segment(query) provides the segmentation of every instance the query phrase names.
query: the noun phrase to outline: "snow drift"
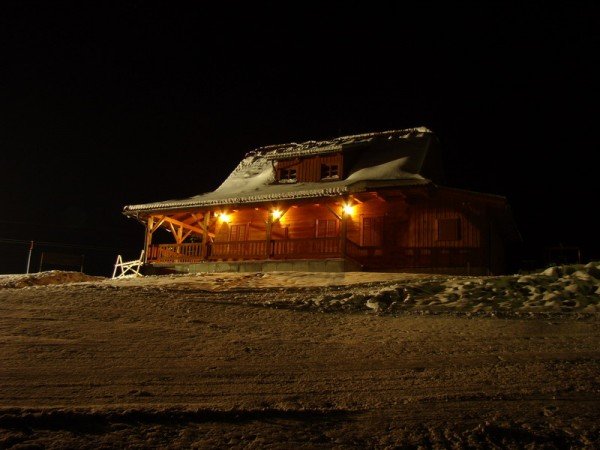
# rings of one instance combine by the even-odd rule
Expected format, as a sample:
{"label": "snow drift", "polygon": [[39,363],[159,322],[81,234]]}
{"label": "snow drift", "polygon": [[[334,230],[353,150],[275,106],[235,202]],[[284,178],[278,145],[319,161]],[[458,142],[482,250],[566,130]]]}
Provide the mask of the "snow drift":
{"label": "snow drift", "polygon": [[150,298],[154,293],[187,300],[199,293],[221,301],[256,304],[269,307],[299,309],[312,309],[325,312],[343,311],[348,312],[372,312],[380,314],[395,314],[403,312],[456,313],[485,315],[532,314],[540,313],[567,314],[575,313],[595,315],[600,312],[600,261],[587,264],[552,267],[539,273],[524,275],[476,277],[395,273],[372,273],[362,272],[340,273],[277,272],[261,273],[206,273],[183,275],[155,276],[117,280],[104,279],[73,272],[52,271],[39,274],[0,276],[0,288],[58,289],[60,284],[79,283],[66,289],[119,289],[146,292]]}

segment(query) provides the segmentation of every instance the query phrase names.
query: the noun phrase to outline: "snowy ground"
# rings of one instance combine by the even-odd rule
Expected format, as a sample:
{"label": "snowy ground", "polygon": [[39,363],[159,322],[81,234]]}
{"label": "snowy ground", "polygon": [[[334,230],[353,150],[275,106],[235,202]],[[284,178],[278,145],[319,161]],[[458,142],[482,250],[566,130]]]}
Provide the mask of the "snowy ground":
{"label": "snowy ground", "polygon": [[0,276],[0,449],[26,445],[69,448],[126,447],[220,448],[224,447],[275,448],[352,448],[404,446],[487,448],[491,447],[588,448],[598,447],[600,433],[599,264],[553,268],[541,274],[507,277],[463,277],[365,273],[331,274],[312,273],[208,274],[110,280],[63,272]]}
{"label": "snowy ground", "polygon": [[597,315],[600,311],[600,261],[587,264],[552,267],[537,274],[495,277],[476,277],[362,272],[336,273],[279,272],[245,274],[231,273],[210,273],[186,275],[156,276],[110,280],[78,273],[54,271],[28,275],[0,275],[0,289],[57,285],[80,282],[82,288],[101,290],[105,289],[149,290],[185,292],[209,292],[226,295],[231,301],[297,309],[315,309],[323,311],[356,311],[369,310],[382,314],[392,314],[407,311],[434,313],[448,312],[484,315],[534,315],[538,313]]}

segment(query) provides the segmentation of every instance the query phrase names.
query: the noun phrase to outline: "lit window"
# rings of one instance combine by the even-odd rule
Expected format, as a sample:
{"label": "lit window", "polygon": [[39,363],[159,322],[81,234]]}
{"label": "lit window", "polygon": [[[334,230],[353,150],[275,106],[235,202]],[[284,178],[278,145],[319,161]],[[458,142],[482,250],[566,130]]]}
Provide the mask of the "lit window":
{"label": "lit window", "polygon": [[295,183],[297,180],[297,172],[295,168],[291,168],[289,169],[280,169],[279,172],[279,182],[286,183]]}
{"label": "lit window", "polygon": [[322,164],[321,167],[321,179],[325,180],[332,179],[338,179],[339,177],[339,173],[338,164],[334,165]]}

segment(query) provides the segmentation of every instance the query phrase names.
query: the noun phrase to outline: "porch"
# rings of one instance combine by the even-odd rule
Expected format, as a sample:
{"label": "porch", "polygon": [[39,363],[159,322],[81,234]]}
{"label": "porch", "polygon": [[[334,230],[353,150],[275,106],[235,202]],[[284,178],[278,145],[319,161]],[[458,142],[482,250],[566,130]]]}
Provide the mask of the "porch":
{"label": "porch", "polygon": [[362,246],[349,239],[343,240],[338,237],[330,238],[288,239],[216,242],[210,243],[203,258],[203,243],[159,244],[150,246],[147,255],[147,262],[151,264],[166,264],[229,261],[270,260],[320,260],[336,258],[352,260],[365,270],[374,270],[393,267],[400,269],[405,268],[462,268],[467,269],[485,266],[481,249],[460,247],[455,248],[445,247],[395,247],[385,248],[377,246]]}
{"label": "porch", "polygon": [[147,261],[151,263],[162,263],[185,262],[241,260],[282,259],[301,259],[341,257],[340,246],[340,238],[291,239],[273,240],[268,242],[264,240],[213,242],[208,245],[207,254],[203,259],[202,254],[202,243],[162,244],[150,246]]}

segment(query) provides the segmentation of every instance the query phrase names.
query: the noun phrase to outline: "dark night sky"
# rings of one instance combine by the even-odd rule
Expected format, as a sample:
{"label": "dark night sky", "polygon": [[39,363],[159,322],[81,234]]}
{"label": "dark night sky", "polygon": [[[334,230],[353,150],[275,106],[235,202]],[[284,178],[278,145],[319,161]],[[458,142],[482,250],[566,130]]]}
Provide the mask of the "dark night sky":
{"label": "dark night sky", "polygon": [[240,9],[232,3],[217,12],[199,5],[193,10],[165,2],[149,8],[140,1],[99,4],[19,1],[0,5],[0,205],[0,238],[44,240],[106,246],[126,251],[142,247],[142,227],[120,215],[123,204],[186,197],[214,189],[250,149],[262,145],[424,125],[436,132],[442,144],[448,185],[508,196],[529,251],[560,243],[583,246],[584,254],[598,257],[596,164],[591,161],[598,154],[600,11],[592,2],[568,2],[558,7],[536,2],[514,8],[487,6],[408,9],[404,6],[367,10],[298,6],[290,11],[270,7]]}

